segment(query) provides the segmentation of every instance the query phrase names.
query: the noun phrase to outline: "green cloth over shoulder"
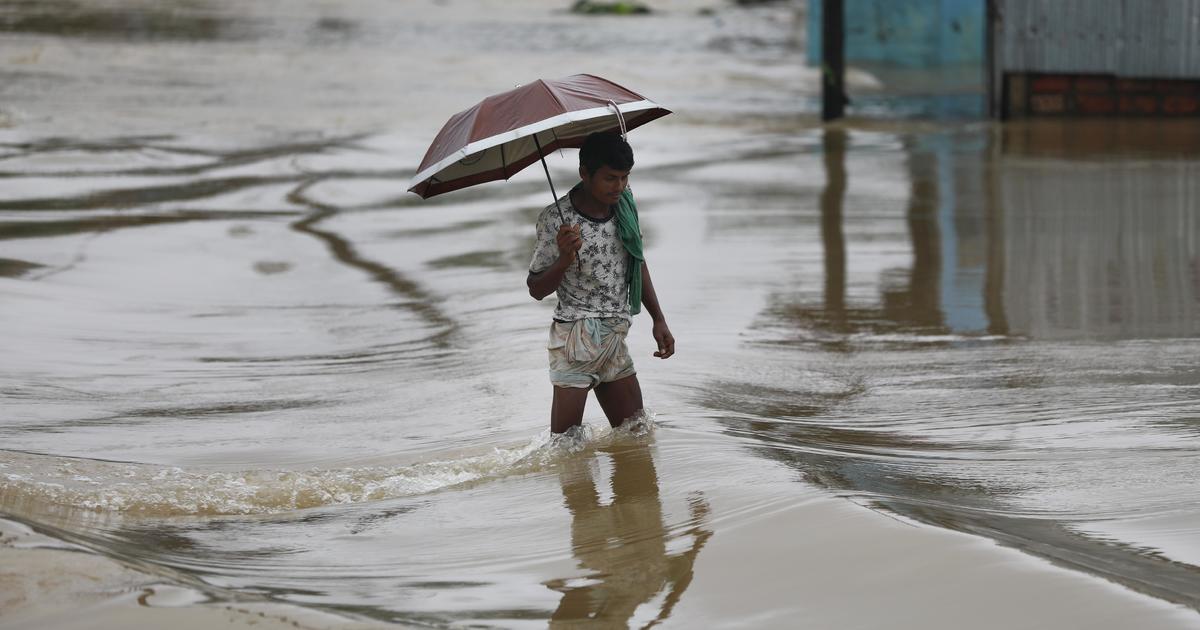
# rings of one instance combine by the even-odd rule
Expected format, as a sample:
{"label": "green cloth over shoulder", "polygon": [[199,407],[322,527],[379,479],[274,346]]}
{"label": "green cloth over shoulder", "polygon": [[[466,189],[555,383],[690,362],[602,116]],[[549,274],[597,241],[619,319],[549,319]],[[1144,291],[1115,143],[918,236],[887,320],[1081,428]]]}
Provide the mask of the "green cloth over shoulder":
{"label": "green cloth over shoulder", "polygon": [[631,192],[627,187],[622,193],[618,202],[615,218],[617,222],[618,235],[630,257],[628,282],[629,286],[628,294],[630,314],[635,315],[641,311],[642,291],[642,265],[644,261],[643,246],[636,205]]}

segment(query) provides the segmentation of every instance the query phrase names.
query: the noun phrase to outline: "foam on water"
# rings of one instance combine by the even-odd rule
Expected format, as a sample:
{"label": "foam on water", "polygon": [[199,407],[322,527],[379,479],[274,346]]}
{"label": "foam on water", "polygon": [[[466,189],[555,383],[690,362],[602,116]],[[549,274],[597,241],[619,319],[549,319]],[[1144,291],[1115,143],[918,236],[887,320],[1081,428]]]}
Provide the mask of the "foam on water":
{"label": "foam on water", "polygon": [[70,458],[14,452],[5,453],[0,468],[0,506],[28,499],[89,510],[152,516],[271,514],[338,504],[360,503],[426,494],[470,484],[553,469],[561,460],[607,445],[646,438],[654,432],[653,415],[644,413],[613,430],[595,430],[583,424],[562,434],[552,434],[548,430],[521,445],[498,447],[482,454],[454,456],[406,465],[295,470],[267,469],[232,471],[206,471],[144,464]]}

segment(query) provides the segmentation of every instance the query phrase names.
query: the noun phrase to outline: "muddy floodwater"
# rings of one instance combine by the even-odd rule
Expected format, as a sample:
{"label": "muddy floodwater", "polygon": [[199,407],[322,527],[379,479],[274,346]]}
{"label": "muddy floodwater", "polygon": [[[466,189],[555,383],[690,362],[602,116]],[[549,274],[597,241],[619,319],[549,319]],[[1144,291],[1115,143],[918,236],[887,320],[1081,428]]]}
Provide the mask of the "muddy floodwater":
{"label": "muddy floodwater", "polygon": [[[1024,122],[859,118],[823,128],[814,118],[820,79],[804,62],[795,7],[665,2],[655,15],[628,18],[572,16],[561,2],[58,1],[0,3],[0,521],[147,576],[131,593],[177,593],[169,602],[141,595],[141,606],[193,607],[264,602],[332,614],[323,621],[423,627],[932,628],[1200,627],[1200,123],[1125,120]],[[554,300],[532,301],[524,285],[538,211],[552,200],[540,170],[424,201],[405,191],[428,143],[448,116],[516,83],[583,72],[609,77],[676,111],[632,133],[635,187],[654,284],[678,345],[675,358],[657,361],[646,315],[636,317],[629,339],[651,419],[613,432],[593,400],[580,434],[551,438],[545,344]],[[15,608],[0,603],[0,627],[39,627],[38,595]],[[574,151],[548,160],[561,193],[576,177]],[[851,73],[852,90],[881,90],[875,77]]]}

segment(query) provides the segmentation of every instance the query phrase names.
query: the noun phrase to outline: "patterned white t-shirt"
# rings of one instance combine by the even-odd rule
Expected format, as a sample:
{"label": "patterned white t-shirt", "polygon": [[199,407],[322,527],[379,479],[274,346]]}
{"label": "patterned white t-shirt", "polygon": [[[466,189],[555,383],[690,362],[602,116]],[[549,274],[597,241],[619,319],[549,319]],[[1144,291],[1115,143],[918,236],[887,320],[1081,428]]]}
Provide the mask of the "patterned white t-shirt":
{"label": "patterned white t-shirt", "polygon": [[[571,264],[557,290],[558,303],[553,318],[560,321],[573,321],[593,317],[613,317],[631,320],[628,305],[628,278],[629,256],[619,237],[614,212],[605,220],[597,220],[581,213],[572,205],[569,192],[558,201],[568,225],[582,224],[581,232],[583,243],[575,261]],[[552,265],[559,255],[556,239],[562,222],[557,207],[551,204],[540,213],[536,226],[537,237],[530,269],[530,273],[539,273]]]}

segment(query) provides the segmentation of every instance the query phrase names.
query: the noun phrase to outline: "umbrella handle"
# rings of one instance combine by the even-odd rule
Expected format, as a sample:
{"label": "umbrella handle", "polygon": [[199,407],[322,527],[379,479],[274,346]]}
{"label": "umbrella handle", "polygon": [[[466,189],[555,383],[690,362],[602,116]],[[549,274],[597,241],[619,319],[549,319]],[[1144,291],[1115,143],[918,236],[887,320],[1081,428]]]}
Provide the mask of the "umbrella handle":
{"label": "umbrella handle", "polygon": [[617,105],[614,101],[610,100],[606,102],[616,114],[620,130],[622,140],[628,143],[626,123],[622,113]]}

